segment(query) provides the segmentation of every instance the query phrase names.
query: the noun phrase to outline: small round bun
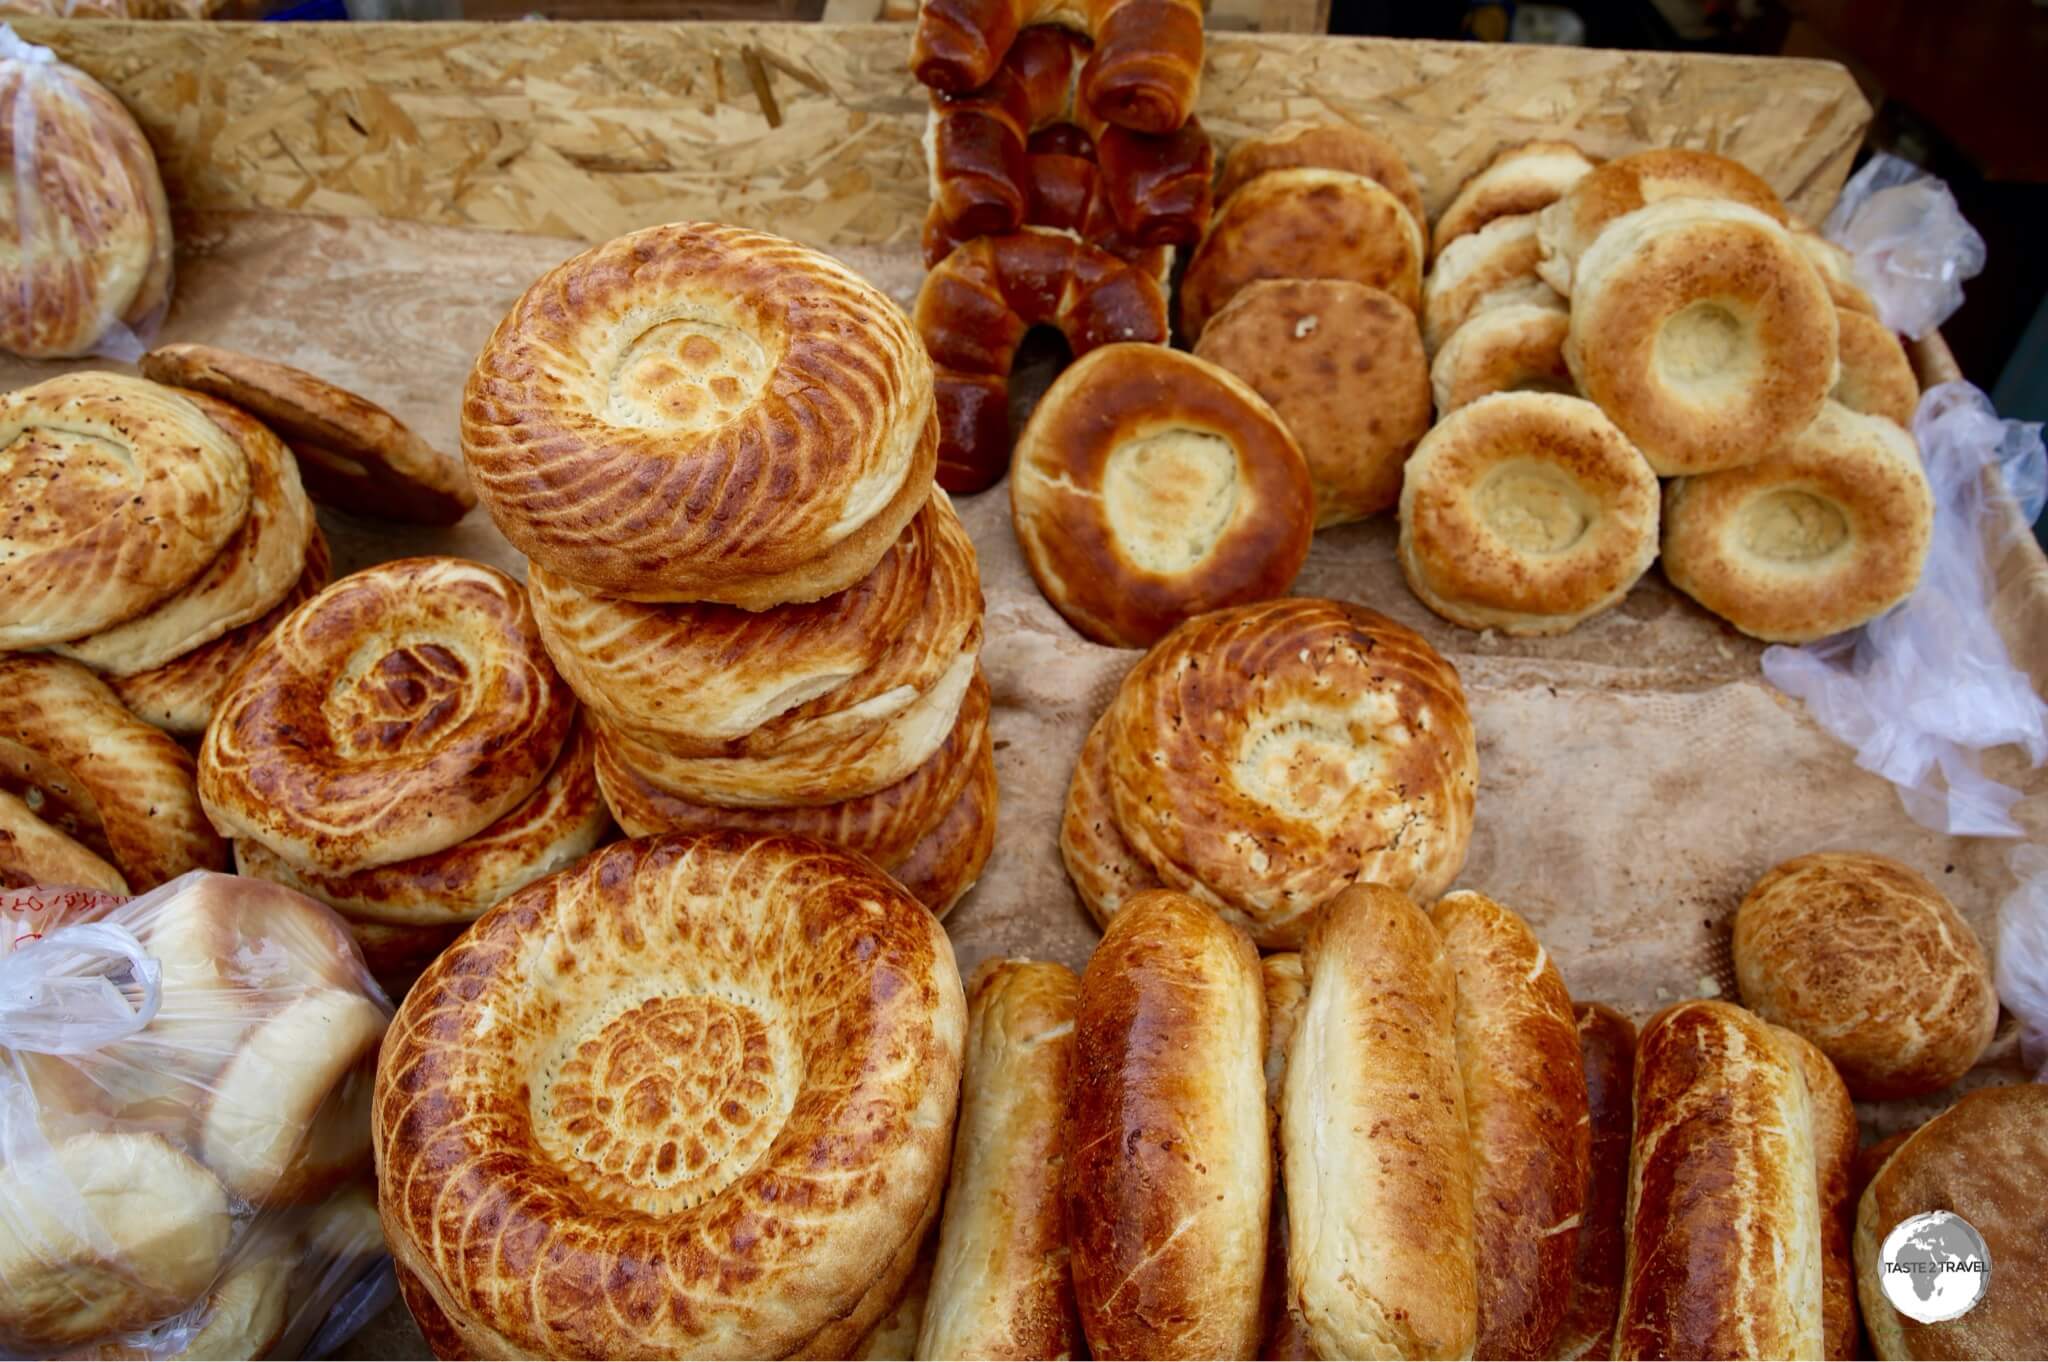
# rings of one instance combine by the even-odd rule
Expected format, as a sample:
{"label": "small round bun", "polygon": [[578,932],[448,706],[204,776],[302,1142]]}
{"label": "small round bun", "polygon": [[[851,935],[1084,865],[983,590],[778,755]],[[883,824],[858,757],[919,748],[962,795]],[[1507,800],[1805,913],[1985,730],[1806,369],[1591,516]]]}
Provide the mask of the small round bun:
{"label": "small round bun", "polygon": [[89,887],[125,897],[131,891],[118,870],[84,845],[43,821],[16,795],[0,789],[0,886],[25,887],[40,885]]}
{"label": "small round bun", "polygon": [[1064,371],[1039,402],[1018,441],[1010,488],[1014,528],[1028,565],[1046,599],[1083,635],[1106,646],[1145,647],[1194,613],[1282,595],[1304,563],[1314,527],[1314,494],[1302,452],[1275,411],[1243,381],[1212,362],[1159,346],[1117,343],[1094,350]]}
{"label": "small round bun", "polygon": [[1737,977],[1746,1006],[1816,1044],[1837,1067],[1855,1097],[1870,1100],[1920,1096],[1947,1088],[1971,1068],[1992,1038],[1999,1009],[1986,953],[1966,921],[1932,883],[1911,868],[1883,856],[1860,853],[1816,853],[1780,864],[1755,885],[1737,910],[1733,941]]}
{"label": "small round bun", "polygon": [[1570,142],[1538,140],[1504,148],[1484,169],[1465,182],[1436,223],[1432,243],[1432,257],[1440,255],[1450,243],[1478,231],[1498,218],[1537,213],[1558,200],[1597,164]]}
{"label": "small round bun", "polygon": [[1205,328],[1193,354],[1231,371],[1270,404],[1301,447],[1315,492],[1317,528],[1365,518],[1391,508],[1398,498],[1402,465],[1430,423],[1427,363],[1413,312],[1382,290],[1344,280],[1272,280],[1259,280],[1242,288]]}
{"label": "small round bun", "polygon": [[[443,1353],[498,1357],[842,1357],[895,1303],[934,1215],[946,1173],[965,1042],[965,998],[949,942],[933,914],[864,859],[807,839],[724,831],[621,842],[499,904],[423,974],[401,1007],[380,1060],[374,1121],[381,1215],[410,1298]],[[565,1311],[549,1304],[558,1289],[575,1289],[592,1307]],[[498,1251],[510,1242],[545,1245],[532,1255]],[[679,1274],[694,1261],[724,1266]]]}
{"label": "small round bun", "polygon": [[250,461],[240,445],[186,396],[141,379],[106,373],[78,371],[0,396],[0,506],[6,510],[0,557],[0,649],[28,649],[89,636],[147,612],[192,581],[214,560],[248,516],[251,498]]}
{"label": "small round bun", "polygon": [[1592,404],[1574,397],[1537,393],[1503,393],[1463,406],[1431,430],[1408,463],[1400,507],[1399,559],[1412,591],[1433,611],[1470,629],[1498,629],[1512,635],[1557,635],[1619,602],[1655,559],[1658,546],[1659,487],[1655,475],[1628,439]]}
{"label": "small round bun", "polygon": [[1192,257],[1181,285],[1181,322],[1192,341],[1241,287],[1257,279],[1310,277],[1345,279],[1383,289],[1412,310],[1420,304],[1423,233],[1393,192],[1365,176],[1339,170],[1296,168],[1260,174],[1223,203]]}
{"label": "small round bun", "polygon": [[1675,481],[1665,488],[1662,557],[1665,574],[1672,584],[1749,636],[1775,642],[1806,642],[1850,629],[1883,613],[1912,593],[1919,581],[1932,536],[1933,498],[1912,439],[1891,423],[1830,404],[1814,422],[1758,464]]}
{"label": "small round bun", "polygon": [[1296,122],[1284,124],[1270,132],[1246,137],[1230,149],[1216,187],[1215,199],[1219,204],[1252,179],[1281,169],[1322,168],[1365,176],[1392,192],[1420,229],[1427,226],[1423,201],[1407,161],[1393,143],[1380,134],[1350,124]]}
{"label": "small round bun", "polygon": [[1897,335],[1873,316],[1842,309],[1837,313],[1840,374],[1831,399],[1854,412],[1880,417],[1910,432],[1921,392],[1910,361]]}
{"label": "small round bun", "polygon": [[1162,640],[1126,676],[1108,717],[1107,780],[1118,826],[1133,850],[1166,884],[1206,902],[1268,949],[1298,947],[1315,910],[1352,881],[1368,880],[1433,899],[1464,865],[1477,782],[1476,744],[1456,670],[1417,633],[1360,605],[1295,597],[1198,616]]}
{"label": "small round bun", "polygon": [[1540,254],[1534,214],[1498,218],[1447,246],[1438,257],[1424,283],[1422,317],[1423,340],[1431,354],[1436,353],[1471,315],[1495,301],[1541,302],[1557,296],[1535,273]]}
{"label": "small round bun", "polygon": [[1432,360],[1430,375],[1436,409],[1440,419],[1489,394],[1509,392],[1546,392],[1576,395],[1577,391],[1563,353],[1569,327],[1569,313],[1562,300],[1553,293],[1540,302],[1511,301],[1490,305],[1472,315],[1453,333]]}
{"label": "small round bun", "polygon": [[1609,225],[1578,263],[1565,357],[1580,390],[1608,413],[1664,477],[1684,476],[1752,463],[1813,421],[1838,377],[1835,312],[1818,277],[1774,220],[1740,204],[1678,198],[1658,203]]}
{"label": "small round bun", "polygon": [[1708,152],[1666,148],[1641,152],[1608,161],[1576,180],[1567,194],[1542,212],[1540,231],[1544,253],[1542,276],[1561,294],[1573,293],[1579,260],[1611,224],[1646,207],[1671,199],[1723,201],[1744,206],[1785,228],[1791,222],[1774,190],[1759,176],[1732,159]]}
{"label": "small round bun", "polygon": [[575,715],[576,701],[549,662],[523,586],[501,571],[466,559],[423,557],[394,560],[346,577],[291,613],[237,672],[200,747],[200,794],[214,823],[235,837],[255,839],[296,865],[342,874],[431,854],[477,834],[522,802],[554,766]]}
{"label": "small round bun", "polygon": [[485,345],[466,386],[462,414],[462,445],[479,496],[505,536],[539,565],[595,590],[642,601],[712,600],[756,610],[844,591],[870,572],[927,498],[936,455],[931,436],[933,369],[906,316],[887,297],[829,256],[769,234],[723,225],[684,223],[643,229],[574,256],[529,287]]}

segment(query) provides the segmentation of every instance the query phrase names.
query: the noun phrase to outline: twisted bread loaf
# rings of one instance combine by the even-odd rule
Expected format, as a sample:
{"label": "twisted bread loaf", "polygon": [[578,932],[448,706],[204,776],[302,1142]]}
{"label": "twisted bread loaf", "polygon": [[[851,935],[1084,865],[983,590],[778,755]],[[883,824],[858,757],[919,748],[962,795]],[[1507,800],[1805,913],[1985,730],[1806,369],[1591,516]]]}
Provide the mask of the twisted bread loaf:
{"label": "twisted bread loaf", "polygon": [[932,915],[863,860],[804,839],[721,831],[621,842],[499,904],[425,972],[398,1013],[380,1059],[373,1121],[381,1213],[413,1312],[439,1355],[514,1357],[843,1357],[900,1296],[944,1183],[964,1043],[965,1001],[949,943]]}

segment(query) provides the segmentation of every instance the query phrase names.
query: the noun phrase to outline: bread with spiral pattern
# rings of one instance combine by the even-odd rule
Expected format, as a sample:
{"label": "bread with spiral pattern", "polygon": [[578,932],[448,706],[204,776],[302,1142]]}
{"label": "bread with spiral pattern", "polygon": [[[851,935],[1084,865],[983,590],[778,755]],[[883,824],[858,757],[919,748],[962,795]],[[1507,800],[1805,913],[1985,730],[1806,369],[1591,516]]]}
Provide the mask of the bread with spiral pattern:
{"label": "bread with spiral pattern", "polygon": [[583,252],[542,276],[516,303],[484,346],[464,390],[462,445],[478,495],[506,537],[532,560],[567,579],[625,598],[660,601],[712,600],[756,610],[842,591],[870,572],[930,493],[932,367],[906,318],[888,298],[836,260],[778,237],[737,227],[686,222],[644,229]]}
{"label": "bread with spiral pattern", "polygon": [[425,972],[399,1010],[380,1057],[373,1121],[380,1211],[416,1317],[442,1357],[842,1356],[896,1301],[944,1183],[965,1040],[965,999],[949,941],[931,913],[861,859],[806,839],[725,831],[620,842],[500,903]]}

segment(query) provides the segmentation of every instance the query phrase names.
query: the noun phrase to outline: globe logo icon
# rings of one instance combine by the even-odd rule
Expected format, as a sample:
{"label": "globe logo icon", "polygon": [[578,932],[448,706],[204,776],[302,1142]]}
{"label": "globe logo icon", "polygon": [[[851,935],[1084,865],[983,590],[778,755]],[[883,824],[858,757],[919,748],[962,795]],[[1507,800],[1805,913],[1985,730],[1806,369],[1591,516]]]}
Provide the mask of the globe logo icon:
{"label": "globe logo icon", "polygon": [[1896,1225],[1884,1239],[1880,1254],[1880,1283],[1885,1297],[1898,1312],[1920,1323],[1936,1323],[1960,1317],[1980,1302],[1987,1290],[1992,1264],[1983,1236],[1966,1220],[1948,1211],[1934,1211],[1910,1217]]}

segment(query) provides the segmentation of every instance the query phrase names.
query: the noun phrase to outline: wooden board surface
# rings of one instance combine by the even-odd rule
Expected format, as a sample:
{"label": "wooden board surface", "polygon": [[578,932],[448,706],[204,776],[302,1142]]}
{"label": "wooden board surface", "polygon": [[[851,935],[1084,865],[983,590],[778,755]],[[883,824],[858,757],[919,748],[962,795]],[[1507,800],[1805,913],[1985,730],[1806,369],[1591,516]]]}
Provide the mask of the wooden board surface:
{"label": "wooden board surface", "polygon": [[[133,110],[156,146],[175,199],[192,210],[264,209],[392,218],[600,239],[652,222],[704,217],[766,227],[824,245],[911,243],[928,203],[920,143],[927,101],[907,73],[907,25],[674,24],[240,24],[22,21],[20,30],[106,82]],[[1567,135],[1598,154],[1673,143],[1722,150],[1759,170],[1801,214],[1815,218],[1834,200],[1870,112],[1845,70],[1822,62],[1280,35],[1213,34],[1199,111],[1221,141],[1298,117],[1336,117],[1377,126],[1394,137],[1416,167],[1433,211],[1500,146],[1535,136]]]}

